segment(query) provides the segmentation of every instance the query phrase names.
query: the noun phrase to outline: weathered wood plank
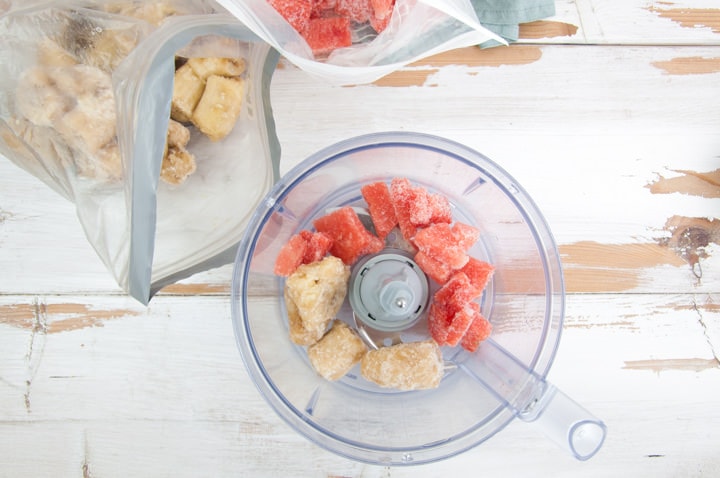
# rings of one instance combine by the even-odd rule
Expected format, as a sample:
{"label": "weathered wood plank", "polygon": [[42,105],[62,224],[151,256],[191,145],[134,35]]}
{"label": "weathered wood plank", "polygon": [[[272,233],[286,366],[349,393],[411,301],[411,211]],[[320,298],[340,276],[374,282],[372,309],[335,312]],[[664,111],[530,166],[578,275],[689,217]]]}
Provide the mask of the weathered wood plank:
{"label": "weathered wood plank", "polygon": [[[508,48],[539,48],[543,55],[532,63],[489,66],[481,49],[457,51],[455,55],[432,58],[404,70],[424,75],[425,88],[366,85],[349,88],[325,86],[286,64],[273,80],[273,105],[284,154],[281,168],[284,172],[318,149],[350,136],[377,131],[410,129],[442,135],[476,148],[506,168],[538,203],[562,247],[590,241],[612,248],[622,244],[652,248],[674,234],[672,218],[715,218],[718,210],[717,184],[696,178],[717,173],[720,83],[720,73],[674,74],[657,67],[656,63],[684,57],[720,57],[716,47],[644,47],[516,46]],[[0,290],[9,293],[47,293],[77,291],[96,293],[121,293],[85,239],[71,205],[5,160],[0,163],[0,261],[8,272],[0,275]],[[568,263],[569,290],[597,292],[622,290],[617,285],[628,280],[634,292],[707,290],[718,276],[716,227],[711,223],[703,229],[708,239],[701,262],[704,281],[696,281],[696,272],[668,256],[668,264],[650,264],[637,269],[605,264],[618,270],[590,288],[586,280],[592,272],[583,260]],[[229,267],[205,275],[167,290],[173,293],[227,293]],[[689,175],[697,181],[681,190],[668,189],[669,180]],[[439,123],[438,112],[453,111]],[[353,105],[351,113],[334,105]]]}
{"label": "weathered wood plank", "polygon": [[[619,470],[632,474],[651,470],[656,476],[675,476],[688,465],[711,476],[720,466],[713,447],[720,437],[720,431],[699,425],[720,419],[715,403],[720,377],[718,332],[720,296],[699,294],[625,295],[572,295],[568,301],[566,327],[550,380],[606,422],[610,431],[604,449],[589,463],[579,463],[565,456],[529,424],[516,423],[471,452],[436,465],[419,468],[387,470],[343,460],[302,439],[277,417],[261,398],[247,376],[235,346],[225,297],[161,297],[145,312],[124,298],[39,297],[31,302],[22,297],[1,297],[0,306],[19,310],[12,322],[4,312],[0,330],[4,338],[0,358],[0,469],[12,476],[32,470],[37,477],[56,467],[63,476],[81,475],[84,469],[92,476],[167,476],[230,475],[240,470],[267,477],[281,469],[295,476],[435,476],[442,471],[464,472],[471,463],[482,463],[487,474],[525,474],[534,469],[553,469],[557,476],[605,476]],[[87,315],[104,316],[97,322],[80,321],[84,327],[57,327]],[[44,317],[25,321],[26,307],[45,312]],[[715,337],[704,324],[715,324]],[[127,311],[107,315],[102,311]]]}

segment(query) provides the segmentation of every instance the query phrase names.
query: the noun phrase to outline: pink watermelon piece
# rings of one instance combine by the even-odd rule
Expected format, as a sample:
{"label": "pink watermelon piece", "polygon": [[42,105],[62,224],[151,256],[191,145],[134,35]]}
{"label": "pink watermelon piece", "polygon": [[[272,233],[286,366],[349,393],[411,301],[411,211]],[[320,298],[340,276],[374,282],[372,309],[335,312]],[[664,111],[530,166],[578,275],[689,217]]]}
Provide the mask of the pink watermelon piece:
{"label": "pink watermelon piece", "polygon": [[442,223],[446,223],[450,224],[452,221],[452,212],[449,200],[445,196],[438,194],[429,194],[428,197],[429,205],[431,212],[431,216],[428,222],[432,224]]}
{"label": "pink watermelon piece", "polygon": [[307,248],[307,241],[303,238],[301,234],[296,234],[291,237],[288,242],[281,250],[276,259],[274,270],[275,274],[286,277],[292,274],[303,262]]}
{"label": "pink watermelon piece", "polygon": [[446,307],[452,315],[464,307],[475,298],[475,290],[467,275],[461,272],[456,272],[450,278],[442,287],[436,291],[433,297],[434,303],[442,307]]}
{"label": "pink watermelon piece", "polygon": [[476,243],[480,236],[480,233],[478,229],[470,225],[460,222],[456,222],[452,227],[452,231],[456,238],[458,244],[462,249],[466,251],[472,247]]}
{"label": "pink watermelon piece", "polygon": [[393,10],[394,8],[395,0],[371,0],[371,5],[373,10],[373,14],[370,19],[371,26],[379,33],[386,29],[391,19]]}
{"label": "pink watermelon piece", "polygon": [[313,6],[311,0],[269,0],[270,5],[282,16],[298,33],[302,33],[306,31],[308,27]]}
{"label": "pink watermelon piece", "polygon": [[455,346],[460,343],[476,316],[477,312],[473,306],[478,304],[471,302],[463,307],[454,314],[447,329],[446,344],[450,346]]}
{"label": "pink watermelon piece", "polygon": [[374,254],[379,252],[384,249],[385,245],[384,241],[377,237],[371,234],[369,241],[367,245],[363,250],[361,255],[370,254]]}
{"label": "pink watermelon piece", "polygon": [[361,193],[367,204],[370,215],[378,237],[384,240],[392,229],[398,224],[398,222],[390,195],[390,191],[387,184],[383,182],[376,182],[361,187]]}
{"label": "pink watermelon piece", "polygon": [[378,248],[382,248],[382,242],[365,228],[355,211],[350,207],[343,207],[317,219],[313,223],[316,230],[326,234],[333,240],[330,253],[339,258],[347,265],[352,265],[360,256]]}
{"label": "pink watermelon piece", "polygon": [[422,271],[438,284],[444,284],[449,278],[453,272],[447,265],[432,258],[419,250],[415,255],[414,259]]}
{"label": "pink watermelon piece", "polygon": [[391,181],[390,188],[390,193],[393,206],[401,233],[408,242],[411,242],[418,228],[412,223],[411,218],[412,213],[411,209],[414,198],[413,188],[408,179],[404,178],[395,178]]}
{"label": "pink watermelon piece", "polygon": [[432,216],[432,212],[428,193],[423,187],[411,187],[408,193],[408,207],[410,215],[409,219],[414,226],[421,227],[427,226],[430,222]]}
{"label": "pink watermelon piece", "polygon": [[322,260],[330,251],[333,241],[331,237],[324,233],[320,232],[315,232],[315,233],[305,230],[304,230],[299,233],[306,240],[307,246],[303,260],[303,264],[308,264]]}
{"label": "pink watermelon piece", "polygon": [[391,16],[395,5],[395,0],[369,0],[372,7],[374,17],[381,19]]}
{"label": "pink watermelon piece", "polygon": [[338,48],[350,46],[352,43],[350,24],[350,20],[345,17],[331,16],[333,17],[318,17],[310,19],[306,30],[301,33],[315,55],[322,55],[327,54],[333,50]]}
{"label": "pink watermelon piece", "polygon": [[460,269],[460,272],[464,273],[469,279],[475,291],[476,297],[480,296],[487,285],[494,272],[494,266],[488,263],[472,257],[470,257],[467,264]]}
{"label": "pink watermelon piece", "polygon": [[480,343],[488,338],[492,331],[492,326],[490,322],[478,312],[460,342],[461,346],[466,350],[470,352],[476,351]]}
{"label": "pink watermelon piece", "polygon": [[450,325],[451,315],[447,307],[441,306],[433,302],[430,305],[428,312],[428,330],[434,341],[440,345],[447,345],[447,341],[448,329]]}
{"label": "pink watermelon piece", "polygon": [[330,12],[334,13],[334,9],[338,0],[311,0],[312,6],[312,15],[317,16],[326,16]]}
{"label": "pink watermelon piece", "polygon": [[445,264],[451,269],[455,270],[461,268],[468,262],[469,258],[466,253],[466,249],[460,245],[455,234],[448,223],[438,223],[429,226],[418,231],[414,236],[413,241],[418,250],[426,254],[437,261]]}
{"label": "pink watermelon piece", "polygon": [[336,0],[335,8],[335,12],[340,16],[348,18],[351,21],[357,23],[363,23],[369,21],[374,14],[373,8],[371,0]]}

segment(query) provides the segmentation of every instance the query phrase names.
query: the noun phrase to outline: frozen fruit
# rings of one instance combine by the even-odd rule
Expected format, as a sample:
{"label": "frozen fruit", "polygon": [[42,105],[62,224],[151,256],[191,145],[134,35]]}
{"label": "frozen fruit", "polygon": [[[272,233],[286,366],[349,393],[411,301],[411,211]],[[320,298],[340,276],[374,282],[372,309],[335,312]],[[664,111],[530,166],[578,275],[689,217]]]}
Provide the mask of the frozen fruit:
{"label": "frozen fruit", "polygon": [[487,285],[494,272],[494,267],[490,264],[472,257],[470,257],[468,263],[460,269],[469,279],[478,297],[480,296]]}
{"label": "frozen fruit", "polygon": [[340,309],[346,296],[350,270],[339,258],[328,256],[321,261],[299,266],[296,271],[289,276],[285,283],[288,298],[294,302],[303,325],[308,330],[314,330],[318,327],[323,328],[333,319]]}
{"label": "frozen fruit", "polygon": [[453,270],[445,264],[436,260],[424,253],[420,251],[414,256],[414,260],[423,272],[433,280],[439,284],[444,284],[449,278],[453,272]]}
{"label": "frozen fruit", "polygon": [[356,212],[351,207],[343,207],[317,219],[313,223],[317,231],[327,234],[334,241],[330,249],[330,254],[339,258],[347,265],[353,264],[361,255],[379,251],[383,245],[381,241],[367,230],[360,220]]}
{"label": "frozen fruit", "polygon": [[303,264],[309,264],[323,259],[330,251],[333,241],[331,237],[324,233],[320,232],[315,232],[315,233],[305,230],[304,230],[299,233],[307,241],[307,246],[303,260]]}
{"label": "frozen fruit", "polygon": [[446,345],[448,330],[452,316],[448,308],[432,302],[429,307],[427,320],[428,324],[428,331],[433,339],[440,345]]}
{"label": "frozen fruit", "polygon": [[309,347],[307,351],[310,363],[319,375],[328,380],[335,381],[347,374],[354,365],[360,361],[367,351],[367,346],[352,328],[343,322],[335,320],[330,330],[317,342]]}
{"label": "frozen fruit", "polygon": [[302,33],[307,30],[313,5],[312,0],[268,0],[270,4],[297,32]]}
{"label": "frozen fruit", "polygon": [[431,215],[428,223],[436,224],[439,223],[452,223],[452,210],[449,201],[445,196],[438,194],[429,194],[428,199]]}
{"label": "frozen fruit", "polygon": [[477,313],[478,303],[470,302],[463,307],[455,312],[451,318],[447,329],[446,340],[446,344],[450,346],[455,346],[461,342],[474,319]]}
{"label": "frozen fruit", "polygon": [[408,192],[408,203],[409,217],[410,221],[414,226],[421,227],[427,226],[430,222],[432,215],[432,210],[430,204],[429,196],[426,190],[420,187],[412,187]]}
{"label": "frozen fruit", "polygon": [[302,264],[307,247],[307,242],[299,233],[291,237],[288,242],[281,250],[276,259],[274,269],[274,273],[281,276],[289,276]]}
{"label": "frozen fruit", "polygon": [[310,19],[306,30],[301,33],[315,55],[325,55],[338,48],[350,46],[352,43],[352,36],[350,26],[350,20],[345,17],[334,17],[318,17]]}
{"label": "frozen fruit", "polygon": [[367,352],[361,361],[361,373],[364,378],[382,387],[395,388],[401,390],[413,390],[430,389],[438,387],[444,373],[444,366],[442,356],[437,343],[431,340],[417,342],[401,343]]}
{"label": "frozen fruit", "polygon": [[464,266],[469,259],[465,248],[460,245],[455,234],[449,225],[445,223],[438,223],[429,226],[418,231],[414,236],[413,241],[418,250],[438,261],[445,264],[452,269],[458,269]]}
{"label": "frozen fruit", "polygon": [[385,239],[388,234],[398,224],[394,208],[391,201],[389,188],[385,182],[376,182],[363,186],[360,192],[368,205],[368,209],[377,235],[380,239]]}
{"label": "frozen fruit", "polygon": [[470,225],[460,222],[456,222],[452,227],[452,231],[456,238],[456,240],[459,246],[466,251],[472,247],[478,239],[480,235],[480,233],[478,229]]}
{"label": "frozen fruit", "polygon": [[392,16],[395,0],[370,0],[373,10],[373,14],[370,19],[371,26],[379,33],[387,28]]}
{"label": "frozen fruit", "polygon": [[348,18],[351,21],[357,23],[363,23],[369,21],[374,14],[373,8],[371,0],[337,0],[334,9],[336,13],[340,16]]}
{"label": "frozen fruit", "polygon": [[489,337],[492,331],[492,326],[490,322],[478,312],[475,316],[471,324],[461,341],[461,346],[470,352],[474,352],[478,347],[480,343]]}
{"label": "frozen fruit", "polygon": [[391,181],[390,188],[390,193],[391,199],[401,233],[404,238],[408,241],[412,240],[418,228],[413,224],[411,219],[412,213],[412,203],[414,199],[413,187],[408,179],[404,178],[395,178]]}
{"label": "frozen fruit", "polygon": [[451,277],[441,288],[436,291],[433,297],[434,303],[448,308],[452,315],[459,310],[476,297],[474,288],[467,275],[461,272],[456,272]]}

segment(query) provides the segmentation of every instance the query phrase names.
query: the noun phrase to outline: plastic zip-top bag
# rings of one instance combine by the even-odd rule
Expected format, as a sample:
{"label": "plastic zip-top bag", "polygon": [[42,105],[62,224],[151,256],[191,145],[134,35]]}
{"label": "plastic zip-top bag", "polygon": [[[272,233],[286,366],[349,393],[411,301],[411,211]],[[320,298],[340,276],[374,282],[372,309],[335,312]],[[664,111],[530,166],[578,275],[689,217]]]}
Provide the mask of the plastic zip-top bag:
{"label": "plastic zip-top bag", "polygon": [[144,304],[161,288],[196,272],[232,262],[247,219],[278,177],[279,146],[270,109],[269,86],[279,55],[237,19],[203,2],[166,0],[158,3],[123,1],[61,2],[32,2],[9,8],[0,18],[0,153],[44,182],[73,203],[88,240],[123,289]]}
{"label": "plastic zip-top bag", "polygon": [[452,49],[482,44],[490,40],[505,44],[505,40],[481,25],[470,0],[216,0],[221,5],[298,67],[315,76],[335,84],[358,84],[371,82],[417,60]]}

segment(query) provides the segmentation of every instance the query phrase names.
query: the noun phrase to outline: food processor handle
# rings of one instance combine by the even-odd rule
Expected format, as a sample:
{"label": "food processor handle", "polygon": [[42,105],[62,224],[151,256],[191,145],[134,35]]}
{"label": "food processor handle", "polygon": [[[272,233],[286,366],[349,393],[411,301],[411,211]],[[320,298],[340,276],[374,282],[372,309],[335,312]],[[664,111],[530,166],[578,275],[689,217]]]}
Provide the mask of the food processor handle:
{"label": "food processor handle", "polygon": [[587,460],[596,454],[603,444],[606,434],[606,427],[604,423],[524,364],[490,337],[483,342],[476,352],[457,364],[459,368],[473,377],[522,420],[537,425],[550,439],[579,460]]}
{"label": "food processor handle", "polygon": [[606,434],[606,425],[580,405],[550,383],[543,381],[542,393],[532,405],[520,412],[519,417],[538,426],[543,433],[552,441],[579,460],[587,460],[596,454],[603,444]]}

